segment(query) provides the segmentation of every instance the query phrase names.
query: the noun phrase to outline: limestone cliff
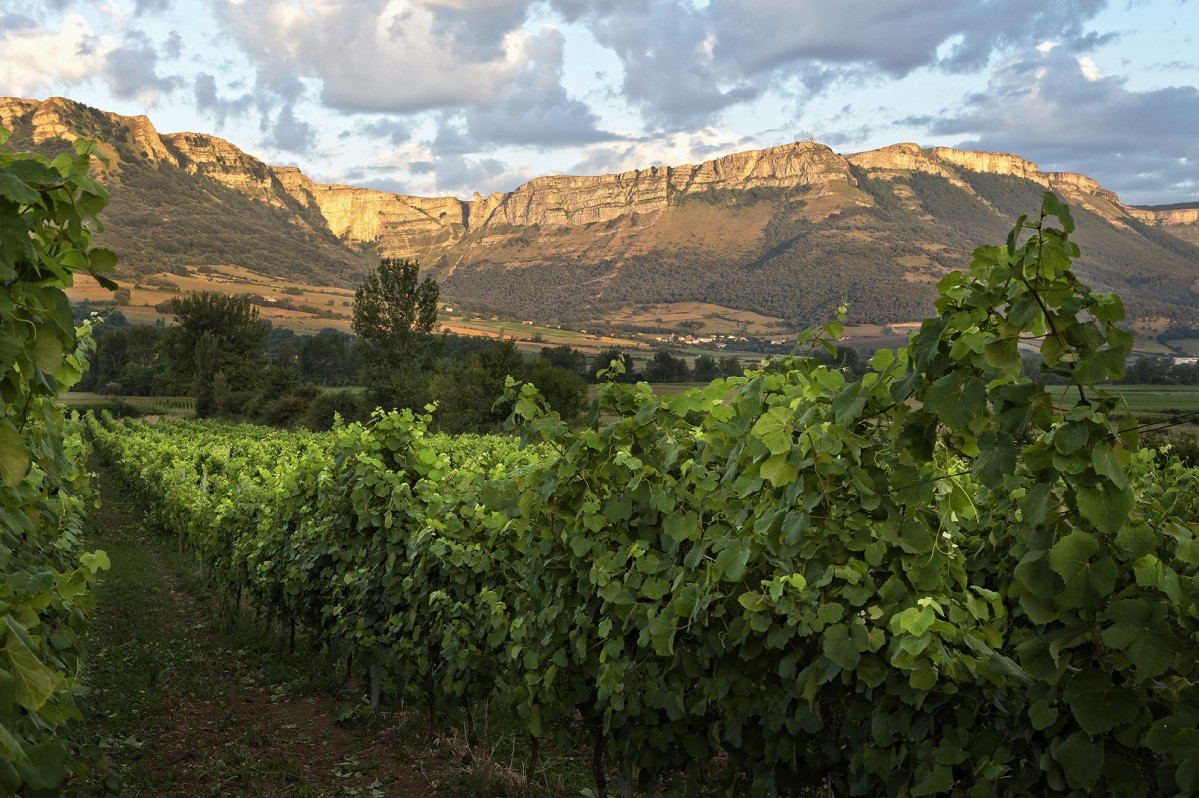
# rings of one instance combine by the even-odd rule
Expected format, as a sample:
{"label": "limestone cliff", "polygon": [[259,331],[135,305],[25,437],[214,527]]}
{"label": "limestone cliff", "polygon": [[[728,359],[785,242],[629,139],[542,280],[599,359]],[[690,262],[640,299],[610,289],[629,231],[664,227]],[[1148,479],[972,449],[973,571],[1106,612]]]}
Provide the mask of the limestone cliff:
{"label": "limestone cliff", "polygon": [[[814,289],[816,282],[829,284],[827,301],[836,304],[848,292],[889,300],[907,291],[910,297],[891,304],[913,307],[914,298],[948,269],[969,259],[970,246],[1006,232],[1011,208],[1002,208],[1003,194],[979,185],[971,172],[1005,175],[1058,191],[1074,207],[1097,214],[1133,243],[1109,236],[1103,240],[1107,260],[1093,270],[1098,286],[1135,293],[1143,283],[1150,298],[1189,296],[1185,285],[1168,282],[1127,282],[1129,275],[1176,257],[1167,280],[1194,273],[1187,253],[1161,251],[1161,236],[1150,242],[1139,229],[1144,223],[1199,245],[1199,208],[1173,208],[1158,211],[1125,207],[1114,194],[1082,174],[1043,172],[1036,163],[1006,153],[970,152],[943,147],[922,148],[913,142],[843,156],[813,141],[725,155],[699,164],[657,166],[610,175],[538,177],[508,192],[462,198],[418,197],[344,185],[319,185],[293,167],[269,166],[225,140],[200,133],[159,134],[147,118],[113,115],[62,98],[0,99],[0,124],[18,131],[21,145],[61,152],[62,144],[79,136],[99,135],[110,164],[104,177],[123,187],[131,237],[164,242],[161,247],[141,241],[130,247],[147,267],[235,262],[240,251],[248,268],[271,268],[313,280],[334,279],[352,286],[365,267],[354,246],[376,250],[384,256],[413,257],[434,268],[449,294],[534,315],[545,304],[578,309],[590,302],[648,302],[657,288],[673,302],[689,281],[711,289],[694,301],[711,301],[793,320],[802,311],[822,320]],[[912,174],[922,172],[948,181],[978,201],[960,202],[980,240],[968,242],[949,219],[934,209],[936,186]],[[202,221],[175,229],[146,227],[171,215],[157,206],[174,205],[176,218]],[[899,311],[876,299],[878,318],[902,318]],[[109,215],[121,216],[115,200]]]}
{"label": "limestone cliff", "polygon": [[93,109],[63,98],[36,100],[9,98],[0,100],[0,124],[10,128],[20,119],[29,119],[35,143],[94,134],[97,129],[123,136],[137,155],[152,162],[165,162],[214,180],[268,204],[316,210],[334,234],[350,240],[378,244],[384,254],[403,254],[425,259],[462,240],[468,233],[503,226],[577,227],[594,223],[607,223],[629,214],[654,215],[691,195],[714,190],[742,191],[761,188],[820,188],[833,184],[856,185],[850,165],[876,173],[918,170],[946,178],[959,187],[968,188],[959,175],[962,169],[1019,177],[1063,193],[1110,218],[1127,217],[1154,224],[1177,225],[1199,224],[1199,210],[1150,211],[1127,207],[1091,178],[1073,173],[1042,172],[1036,164],[1011,154],[962,151],[945,147],[922,148],[909,142],[843,157],[815,142],[801,142],[729,155],[695,165],[663,166],[600,176],[549,176],[537,178],[509,192],[465,201],[452,197],[425,198],[340,185],[317,185],[293,167],[270,167],[219,137],[195,133],[159,134],[146,116],[124,117]]}
{"label": "limestone cliff", "polygon": [[1128,208],[1130,215],[1142,221],[1166,225],[1199,225],[1199,208],[1166,209],[1156,210],[1150,210],[1138,208]]}

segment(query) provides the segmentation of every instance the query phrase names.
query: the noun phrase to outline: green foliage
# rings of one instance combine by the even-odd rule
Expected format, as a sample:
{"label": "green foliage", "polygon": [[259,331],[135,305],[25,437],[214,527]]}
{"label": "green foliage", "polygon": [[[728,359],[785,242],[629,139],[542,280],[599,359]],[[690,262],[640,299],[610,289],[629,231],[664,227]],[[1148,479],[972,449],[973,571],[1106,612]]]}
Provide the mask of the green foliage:
{"label": "green foliage", "polygon": [[353,312],[352,330],[360,337],[363,353],[363,381],[373,392],[380,406],[391,407],[420,406],[420,391],[413,391],[410,385],[415,375],[427,369],[435,352],[435,340],[431,334],[437,322],[438,285],[430,276],[419,282],[419,264],[410,260],[385,259],[356,291]]}
{"label": "green foliage", "polygon": [[720,368],[715,358],[709,355],[701,355],[695,358],[692,370],[693,379],[697,382],[709,383],[719,375]]}
{"label": "green foliage", "polygon": [[179,384],[187,384],[197,398],[197,415],[202,418],[213,415],[217,410],[219,385],[235,385],[247,388],[257,384],[258,370],[264,357],[268,325],[258,319],[258,310],[245,295],[237,296],[205,291],[171,298],[171,307],[177,324],[165,330],[160,346],[166,354],[170,374]]}
{"label": "green foliage", "polygon": [[[92,495],[84,465],[86,450],[77,424],[67,420],[54,399],[79,379],[86,364],[80,355],[73,317],[63,290],[78,273],[89,272],[105,285],[113,285],[101,274],[111,271],[117,258],[108,250],[91,247],[95,215],[107,204],[107,191],[87,175],[93,143],[80,141],[72,154],[51,160],[0,149],[0,793],[7,795],[55,795],[79,793],[78,780],[68,785],[69,773],[85,779],[90,766],[106,769],[99,751],[82,747],[71,739],[81,715],[77,700],[87,692],[81,677],[84,630],[93,601],[87,586],[97,571],[109,565],[103,552],[81,553],[82,533]],[[0,144],[8,138],[8,131],[0,129]]]}
{"label": "green foliage", "polygon": [[[1176,462],[1159,469],[1137,445],[1133,421],[1113,421],[1119,398],[1093,385],[1119,377],[1130,342],[1119,297],[1092,292],[1071,273],[1073,217],[1053,194],[1044,194],[1040,217],[1020,220],[1004,246],[978,248],[970,269],[941,279],[935,311],[901,351],[878,351],[860,378],[832,361],[841,322],[799,336],[801,351],[766,368],[675,396],[658,397],[644,384],[605,383],[584,427],[572,430],[531,385],[508,381],[512,425],[529,447],[518,450],[513,439],[438,439],[427,432],[431,417],[384,413],[321,438],[283,438],[198,427],[92,425],[97,445],[143,487],[148,508],[196,547],[215,573],[308,623],[338,652],[377,663],[434,707],[501,694],[513,701],[533,738],[564,737],[634,778],[645,792],[707,788],[752,795],[795,794],[824,781],[837,795],[1185,795],[1199,790],[1199,550],[1196,473]],[[1046,373],[1067,381],[1080,402],[1061,411],[1041,380],[1024,377],[1018,341],[1037,341]]]}

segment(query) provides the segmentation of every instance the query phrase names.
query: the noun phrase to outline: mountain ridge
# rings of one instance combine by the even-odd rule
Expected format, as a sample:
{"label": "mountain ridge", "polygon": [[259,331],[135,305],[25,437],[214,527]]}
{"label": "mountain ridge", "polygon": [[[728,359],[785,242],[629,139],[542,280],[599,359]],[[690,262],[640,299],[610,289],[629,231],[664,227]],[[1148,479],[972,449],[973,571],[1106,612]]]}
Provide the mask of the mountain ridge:
{"label": "mountain ridge", "polygon": [[[787,320],[816,320],[836,306],[835,293],[856,298],[873,322],[915,318],[939,274],[967,262],[972,247],[1004,234],[1017,214],[1034,212],[1041,189],[1055,190],[1080,213],[1081,236],[1093,239],[1096,259],[1082,268],[1099,290],[1121,290],[1139,315],[1193,315],[1199,306],[1199,207],[1134,208],[1084,174],[1045,171],[1021,156],[901,143],[845,156],[811,140],[730,154],[697,164],[652,167],[607,175],[547,175],[484,198],[423,197],[313,181],[295,167],[269,165],[222,139],[203,133],[159,134],[146,116],[122,117],[58,97],[45,100],[0,99],[0,125],[17,129],[37,148],[100,131],[115,183],[137,177],[143,190],[156,188],[156,176],[172,180],[164,203],[181,194],[216,198],[230,224],[250,209],[265,219],[256,227],[272,244],[252,244],[259,258],[295,231],[309,246],[307,267],[297,256],[289,266],[306,278],[352,286],[366,270],[361,253],[415,258],[440,279],[447,299],[547,319],[594,320],[613,308],[639,303],[703,302]],[[232,257],[227,248],[213,244],[203,258]],[[212,186],[217,185],[251,201],[248,207]],[[114,190],[113,214],[121,214],[120,188]],[[187,267],[187,255],[171,251],[166,255]],[[840,271],[827,268],[829,258],[849,264]],[[731,263],[715,262],[713,252],[724,252]],[[876,295],[881,291],[897,294],[895,301]],[[182,173],[202,182],[184,185]],[[136,253],[132,267],[144,268]]]}

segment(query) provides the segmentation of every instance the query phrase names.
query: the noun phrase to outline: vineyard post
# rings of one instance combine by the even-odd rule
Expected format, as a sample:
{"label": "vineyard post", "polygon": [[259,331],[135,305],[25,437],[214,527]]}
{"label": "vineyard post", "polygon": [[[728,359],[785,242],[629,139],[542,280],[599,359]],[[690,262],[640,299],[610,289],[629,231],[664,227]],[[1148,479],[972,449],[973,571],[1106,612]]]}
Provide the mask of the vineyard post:
{"label": "vineyard post", "polygon": [[624,759],[622,763],[618,784],[618,798],[632,798],[633,794],[632,785],[632,766],[630,760]]}
{"label": "vineyard post", "polygon": [[377,659],[372,663],[370,675],[370,711],[373,713],[378,711],[379,707],[381,687],[381,664]]}

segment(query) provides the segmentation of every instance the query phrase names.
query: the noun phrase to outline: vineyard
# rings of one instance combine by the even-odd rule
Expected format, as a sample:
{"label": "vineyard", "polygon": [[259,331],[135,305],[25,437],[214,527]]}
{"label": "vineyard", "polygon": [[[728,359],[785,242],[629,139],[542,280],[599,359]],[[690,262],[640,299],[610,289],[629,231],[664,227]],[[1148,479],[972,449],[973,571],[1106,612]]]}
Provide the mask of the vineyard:
{"label": "vineyard", "polygon": [[[429,433],[430,417],[405,411],[313,435],[185,423],[69,419],[56,399],[87,367],[62,289],[87,272],[105,285],[116,255],[90,244],[108,193],[86,174],[95,143],[83,141],[55,160],[0,151],[0,777],[0,795],[49,796],[119,790],[102,749],[80,733],[88,691],[84,636],[94,600],[89,587],[109,558],[84,549],[85,520],[94,495],[84,463],[89,445],[119,474],[158,527],[176,535],[218,590],[306,637],[369,679],[373,703],[385,687],[436,712],[455,706],[472,719],[481,708],[505,701],[523,720],[533,760],[549,738],[591,753],[596,794],[669,793],[892,795],[1192,795],[1199,792],[1199,474],[1140,449],[1137,422],[1102,384],[1121,375],[1131,342],[1118,296],[1093,293],[1071,273],[1073,223],[1068,209],[1047,193],[1039,217],[1019,220],[1005,246],[978,248],[969,270],[942,278],[935,312],[898,352],[878,351],[866,376],[855,380],[809,354],[841,336],[839,321],[800,336],[797,354],[765,368],[670,397],[614,381],[602,386],[587,423],[574,429],[550,412],[533,385],[508,384],[512,437],[449,437]],[[1068,410],[1039,382],[1022,377],[1021,345],[1039,347],[1045,372],[1071,382]]]}
{"label": "vineyard", "polygon": [[[436,710],[509,701],[525,720],[533,751],[548,738],[591,751],[597,793],[614,777],[620,794],[658,790],[766,795],[826,791],[839,795],[1189,795],[1199,791],[1199,556],[1195,472],[1154,462],[1116,396],[1094,386],[1120,375],[1130,342],[1119,297],[1092,293],[1073,277],[1070,212],[1048,193],[1039,219],[1020,220],[1005,246],[979,248],[969,272],[943,278],[936,310],[903,350],[878,352],[859,382],[801,352],[769,368],[671,397],[614,381],[603,386],[586,426],[572,430],[546,409],[533,385],[509,384],[514,437],[450,438],[428,432],[429,417],[405,411],[314,435],[164,421],[156,425],[91,418],[87,433],[160,525],[197,553],[204,573],[239,601],[247,600],[371,676],[374,697],[382,682]],[[1070,379],[1078,402],[1061,411],[1043,385],[1021,377],[1020,341],[1036,341],[1048,371]],[[841,330],[838,323],[800,337],[800,347],[830,346]]]}

